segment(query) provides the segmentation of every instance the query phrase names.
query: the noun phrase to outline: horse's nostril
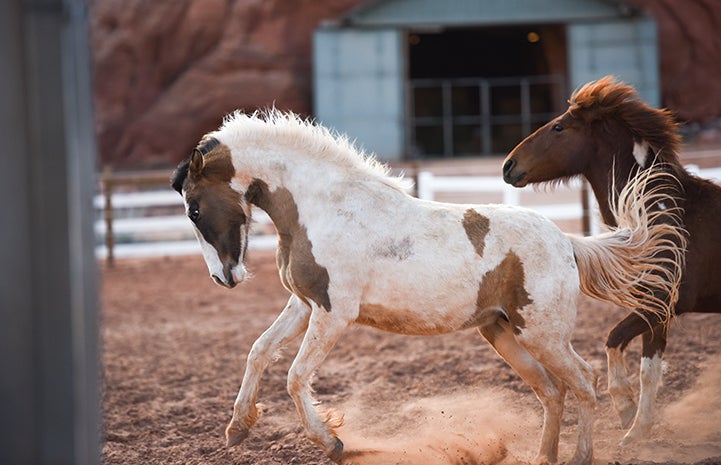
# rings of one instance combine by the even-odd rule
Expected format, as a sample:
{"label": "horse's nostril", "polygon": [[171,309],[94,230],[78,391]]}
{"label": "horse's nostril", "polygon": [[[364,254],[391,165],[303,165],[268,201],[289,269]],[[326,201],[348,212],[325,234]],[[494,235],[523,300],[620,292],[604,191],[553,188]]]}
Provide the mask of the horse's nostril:
{"label": "horse's nostril", "polygon": [[509,159],[504,163],[503,170],[503,174],[507,176],[513,168],[514,167],[516,163],[514,159]]}

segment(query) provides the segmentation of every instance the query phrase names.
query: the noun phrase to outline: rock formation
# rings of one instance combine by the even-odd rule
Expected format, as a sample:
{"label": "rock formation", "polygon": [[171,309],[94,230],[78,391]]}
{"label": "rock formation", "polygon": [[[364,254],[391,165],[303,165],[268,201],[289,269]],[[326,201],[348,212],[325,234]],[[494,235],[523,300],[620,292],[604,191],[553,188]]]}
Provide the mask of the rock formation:
{"label": "rock formation", "polygon": [[361,0],[183,0],[161,1],[129,0],[95,0],[92,6],[92,38],[95,62],[95,98],[98,142],[102,163],[120,167],[166,166],[186,157],[203,132],[216,128],[225,114],[238,108],[252,110],[273,105],[304,114],[311,112],[311,48],[312,32],[322,20],[335,18]]}
{"label": "rock formation", "polygon": [[[120,168],[166,167],[186,157],[201,134],[218,126],[224,114],[238,108],[252,110],[272,105],[310,115],[312,81],[311,58],[312,31],[324,20],[336,18],[365,0],[93,0],[91,4],[97,132],[101,163]],[[656,17],[659,27],[663,102],[685,120],[701,122],[721,115],[721,36],[716,33],[721,27],[721,3],[717,0],[627,0],[632,4],[646,10]]]}

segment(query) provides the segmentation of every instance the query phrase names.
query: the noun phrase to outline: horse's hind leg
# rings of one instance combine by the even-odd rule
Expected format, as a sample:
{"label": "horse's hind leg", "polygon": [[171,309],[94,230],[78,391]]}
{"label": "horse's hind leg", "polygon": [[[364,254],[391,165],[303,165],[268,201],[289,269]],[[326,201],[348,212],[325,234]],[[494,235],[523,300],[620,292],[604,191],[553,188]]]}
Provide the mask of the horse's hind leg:
{"label": "horse's hind leg", "polygon": [[648,436],[653,425],[655,400],[662,375],[662,359],[666,344],[666,331],[662,325],[658,325],[643,334],[643,346],[640,370],[640,388],[638,408],[632,426],[621,441],[621,445],[626,445],[636,440]]}
{"label": "horse's hind leg", "polygon": [[284,309],[274,322],[254,343],[248,355],[247,360],[245,374],[238,394],[234,406],[232,419],[226,429],[227,446],[230,447],[238,444],[245,439],[258,417],[258,410],[256,406],[257,394],[260,380],[264,371],[278,350],[296,338],[307,328],[311,309],[296,296],[292,296]]}
{"label": "horse's hind leg", "polygon": [[597,377],[594,371],[573,349],[569,342],[543,340],[529,350],[548,370],[562,380],[574,394],[578,403],[578,436],[577,447],[569,465],[590,465],[593,460],[592,434],[596,401],[596,393],[595,389]]}
{"label": "horse's hind leg", "polygon": [[499,319],[497,322],[491,323],[479,328],[480,333],[487,339],[498,353],[521,377],[533,390],[542,404],[544,411],[544,416],[540,449],[533,463],[538,464],[552,464],[557,461],[558,453],[558,443],[566,389],[564,384],[556,377],[550,373],[518,343],[508,323]]}
{"label": "horse's hind leg", "polygon": [[625,429],[630,427],[636,414],[636,408],[635,395],[629,379],[624,358],[624,352],[629,342],[639,335],[649,330],[648,322],[636,313],[630,313],[611,330],[607,339],[606,348],[608,371],[608,390],[613,402],[614,408],[621,421],[621,427]]}

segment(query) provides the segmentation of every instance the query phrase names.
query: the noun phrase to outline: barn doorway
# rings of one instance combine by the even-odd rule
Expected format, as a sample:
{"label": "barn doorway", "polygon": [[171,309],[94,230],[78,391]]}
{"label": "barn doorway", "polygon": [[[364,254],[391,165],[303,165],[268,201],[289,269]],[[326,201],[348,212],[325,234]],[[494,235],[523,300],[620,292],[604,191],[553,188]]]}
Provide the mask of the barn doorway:
{"label": "barn doorway", "polygon": [[523,138],[561,112],[566,99],[566,44],[564,25],[530,25],[526,26],[443,29],[435,31],[411,30],[408,34],[408,92],[407,145],[411,158],[455,157],[505,154]]}

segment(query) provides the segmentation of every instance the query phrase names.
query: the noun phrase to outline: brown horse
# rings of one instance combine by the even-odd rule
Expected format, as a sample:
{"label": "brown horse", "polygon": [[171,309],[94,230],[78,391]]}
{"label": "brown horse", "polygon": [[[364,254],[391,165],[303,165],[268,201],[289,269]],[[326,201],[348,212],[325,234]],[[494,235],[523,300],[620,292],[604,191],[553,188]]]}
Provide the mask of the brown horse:
{"label": "brown horse", "polygon": [[[688,232],[688,239],[685,269],[675,308],[676,315],[688,312],[721,313],[721,187],[691,174],[683,168],[678,157],[680,138],[677,133],[678,125],[669,111],[652,108],[640,100],[635,90],[610,76],[582,86],[571,98],[568,110],[523,140],[507,157],[503,166],[504,181],[519,188],[529,183],[558,182],[580,175],[588,180],[598,201],[604,223],[615,225],[609,204],[629,179],[653,165],[660,165],[679,180],[680,186],[668,186],[681,191],[681,199],[676,207],[683,210],[682,220]],[[606,343],[609,374],[608,388],[624,428],[631,427],[621,443],[625,444],[648,434],[652,425],[653,404],[661,375],[661,365],[667,334],[665,326],[650,314],[647,321],[634,311],[612,328]],[[623,364],[623,352],[629,342],[642,333],[643,340],[638,409]],[[669,205],[656,204],[661,210]]]}

